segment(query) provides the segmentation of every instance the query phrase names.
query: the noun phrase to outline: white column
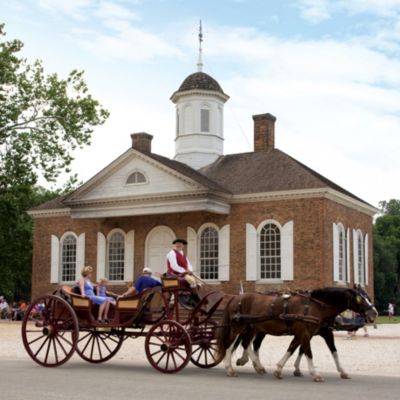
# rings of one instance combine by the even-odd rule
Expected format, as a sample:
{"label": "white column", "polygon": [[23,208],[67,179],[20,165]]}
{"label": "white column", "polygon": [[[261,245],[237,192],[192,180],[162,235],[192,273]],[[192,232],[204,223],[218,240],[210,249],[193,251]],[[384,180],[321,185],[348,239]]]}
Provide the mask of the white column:
{"label": "white column", "polygon": [[338,227],[334,222],[332,225],[333,240],[332,244],[333,248],[333,279],[334,283],[339,281],[339,234]]}
{"label": "white column", "polygon": [[97,270],[96,274],[98,279],[105,277],[106,254],[106,239],[104,235],[100,232],[98,232],[97,235]]}
{"label": "white column", "polygon": [[353,265],[354,279],[354,283],[357,284],[359,283],[358,268],[358,244],[357,231],[353,229]]}
{"label": "white column", "polygon": [[282,267],[281,276],[282,280],[288,281],[289,280],[293,280],[294,271],[294,261],[293,263],[294,258],[293,239],[293,221],[289,221],[282,227],[281,254]]}
{"label": "white column", "polygon": [[196,231],[191,227],[187,227],[187,240],[188,244],[187,249],[187,256],[193,268],[193,272],[197,274],[201,271],[198,271],[198,255],[197,246],[198,242],[197,235]]}
{"label": "white column", "polygon": [[77,241],[76,264],[76,270],[75,279],[78,281],[80,279],[81,273],[82,270],[85,265],[85,233],[82,233],[82,234],[78,236]]}
{"label": "white column", "polygon": [[125,236],[125,253],[124,274],[124,280],[129,281],[133,281],[134,261],[134,230],[130,230]]}
{"label": "white column", "polygon": [[364,244],[364,251],[365,273],[365,285],[368,285],[368,274],[369,270],[368,265],[368,234],[365,235]]}
{"label": "white column", "polygon": [[349,283],[351,280],[350,273],[351,271],[350,266],[351,262],[350,255],[350,230],[351,229],[347,228],[347,232],[346,247],[346,258],[347,276],[347,282]]}

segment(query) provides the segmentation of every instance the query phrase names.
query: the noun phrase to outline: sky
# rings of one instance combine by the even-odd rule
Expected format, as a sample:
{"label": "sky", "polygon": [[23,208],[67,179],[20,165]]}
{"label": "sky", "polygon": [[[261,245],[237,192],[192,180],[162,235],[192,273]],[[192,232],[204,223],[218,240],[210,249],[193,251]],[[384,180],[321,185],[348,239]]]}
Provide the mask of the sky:
{"label": "sky", "polygon": [[267,112],[277,116],[275,139],[276,147],[373,205],[378,206],[379,201],[400,197],[400,0],[112,0],[0,0],[0,21],[6,24],[7,39],[18,38],[24,42],[23,55],[31,61],[40,58],[43,62],[47,73],[56,72],[64,78],[73,69],[83,70],[91,93],[112,113],[104,126],[95,128],[91,145],[75,152],[72,169],[85,182],[131,146],[130,133],[147,132],[153,135],[152,151],[168,157],[174,157],[175,107],[169,98],[187,76],[196,71],[199,19],[203,24],[203,51],[204,71],[214,77],[231,98],[225,105],[224,128],[224,154],[253,151],[253,115]]}

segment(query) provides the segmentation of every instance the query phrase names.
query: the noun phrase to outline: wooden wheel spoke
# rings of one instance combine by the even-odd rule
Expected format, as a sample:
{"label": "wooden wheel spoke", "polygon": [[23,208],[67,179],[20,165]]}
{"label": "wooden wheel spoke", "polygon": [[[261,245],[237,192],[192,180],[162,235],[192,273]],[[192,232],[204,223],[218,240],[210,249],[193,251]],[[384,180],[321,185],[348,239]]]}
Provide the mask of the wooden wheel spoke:
{"label": "wooden wheel spoke", "polygon": [[86,335],[78,339],[78,342],[80,342],[86,338],[90,335],[91,335],[91,332],[88,332]]}
{"label": "wooden wheel spoke", "polygon": [[107,340],[109,340],[117,344],[119,343],[119,340],[117,340],[111,336],[109,336],[108,335]]}
{"label": "wooden wheel spoke", "polygon": [[45,358],[44,363],[47,364],[47,362],[51,346],[52,342],[52,338],[50,336],[49,344],[48,342],[46,354]]}
{"label": "wooden wheel spoke", "polygon": [[198,347],[193,351],[192,352],[192,356],[197,352],[202,349],[200,346],[196,346]]}
{"label": "wooden wheel spoke", "polygon": [[100,336],[99,335],[99,340],[101,340],[103,344],[107,349],[110,354],[112,351],[108,346],[106,340]]}
{"label": "wooden wheel spoke", "polygon": [[102,356],[102,354],[100,346],[100,341],[98,336],[96,336],[96,340],[99,353],[100,357],[100,359],[104,358]]}
{"label": "wooden wheel spoke", "polygon": [[95,344],[95,336],[94,337],[93,335],[92,340],[93,338],[92,343],[90,355],[90,358],[93,359],[94,350]]}
{"label": "wooden wheel spoke", "polygon": [[57,336],[55,338],[58,344],[61,348],[63,351],[66,357],[68,354],[64,347]]}
{"label": "wooden wheel spoke", "polygon": [[35,340],[31,340],[30,342],[27,343],[30,345],[36,342],[46,336],[47,335],[42,334],[44,335],[38,336],[40,337],[33,339]]}
{"label": "wooden wheel spoke", "polygon": [[176,349],[175,354],[180,357],[183,361],[185,361],[185,357],[184,357],[180,354],[178,350],[183,350],[181,349]]}
{"label": "wooden wheel spoke", "polygon": [[37,351],[34,355],[34,357],[38,357],[37,356],[42,349],[49,339],[49,336],[47,336],[45,340],[41,345]]}
{"label": "wooden wheel spoke", "polygon": [[58,356],[56,345],[56,341],[55,338],[52,338],[53,343],[53,347],[56,361],[57,365],[59,361]]}
{"label": "wooden wheel spoke", "polygon": [[60,339],[61,339],[65,342],[68,343],[72,348],[73,346],[72,342],[71,342],[64,337],[64,335],[59,335]]}
{"label": "wooden wheel spoke", "polygon": [[171,357],[173,361],[175,368],[176,370],[177,366],[177,363],[175,359],[174,352],[172,352],[171,355]]}
{"label": "wooden wheel spoke", "polygon": [[162,349],[159,350],[152,353],[151,352],[151,356],[153,356],[160,353],[160,352],[164,352],[163,351]]}
{"label": "wooden wheel spoke", "polygon": [[86,349],[89,345],[92,340],[93,340],[93,336],[90,336],[84,347],[81,352],[82,353],[84,353]]}
{"label": "wooden wheel spoke", "polygon": [[165,352],[164,351],[160,358],[156,361],[156,364],[159,364],[163,358],[164,358],[167,353]]}

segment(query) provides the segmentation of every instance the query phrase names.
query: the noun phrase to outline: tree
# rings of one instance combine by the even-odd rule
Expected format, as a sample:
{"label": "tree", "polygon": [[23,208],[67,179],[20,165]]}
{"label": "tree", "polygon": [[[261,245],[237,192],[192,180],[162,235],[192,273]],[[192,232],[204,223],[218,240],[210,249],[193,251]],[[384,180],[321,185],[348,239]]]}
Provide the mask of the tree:
{"label": "tree", "polygon": [[109,114],[89,93],[81,71],[74,70],[64,79],[59,78],[57,74],[46,75],[41,61],[37,60],[30,64],[18,55],[24,44],[18,40],[5,41],[4,25],[0,23],[0,294],[4,294],[9,298],[28,298],[31,284],[30,280],[32,248],[32,222],[25,210],[61,194],[61,190],[47,190],[37,186],[38,179],[41,175],[49,182],[54,182],[61,172],[70,173],[69,167],[73,158],[72,153],[74,149],[89,144],[94,127],[104,123]]}
{"label": "tree", "polygon": [[400,306],[400,200],[390,199],[392,200],[379,202],[384,215],[377,218],[374,227],[374,268],[375,274],[374,278],[375,284],[376,303],[379,310],[386,310],[389,302],[396,301],[398,310]]}
{"label": "tree", "polygon": [[46,75],[41,61],[37,60],[31,65],[25,59],[17,56],[24,45],[18,40],[4,41],[4,25],[0,25],[0,190],[21,183],[33,184],[37,182],[38,174],[42,174],[48,181],[53,181],[63,171],[68,172],[72,159],[72,151],[77,148],[89,144],[93,127],[104,123],[109,114],[88,92],[88,88],[83,78],[83,71],[73,70],[66,79],[60,79],[57,74]]}

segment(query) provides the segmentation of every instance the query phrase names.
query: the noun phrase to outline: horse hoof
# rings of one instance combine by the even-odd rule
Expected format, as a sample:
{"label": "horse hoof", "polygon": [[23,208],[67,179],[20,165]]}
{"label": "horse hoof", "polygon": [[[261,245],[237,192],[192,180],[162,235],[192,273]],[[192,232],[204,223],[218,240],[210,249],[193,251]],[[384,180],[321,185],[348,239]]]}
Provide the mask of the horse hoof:
{"label": "horse hoof", "polygon": [[351,379],[351,378],[347,373],[343,372],[340,374],[341,379]]}
{"label": "horse hoof", "polygon": [[313,381],[316,382],[321,383],[319,382],[324,382],[325,380],[324,378],[318,375],[316,375],[315,377],[314,375]]}
{"label": "horse hoof", "polygon": [[239,366],[244,366],[247,362],[249,360],[245,360],[239,359],[236,361],[236,365]]}
{"label": "horse hoof", "polygon": [[300,370],[295,370],[293,373],[294,376],[298,377],[302,377],[304,376],[301,372]]}
{"label": "horse hoof", "polygon": [[255,369],[257,373],[258,374],[262,375],[266,374],[266,371],[264,367],[257,367],[259,368],[255,368]]}
{"label": "horse hoof", "polygon": [[274,371],[273,375],[278,379],[283,379],[282,373],[280,371],[276,370],[277,371]]}
{"label": "horse hoof", "polygon": [[227,374],[228,377],[238,377],[238,375],[235,371],[231,370],[233,371],[228,371]]}

